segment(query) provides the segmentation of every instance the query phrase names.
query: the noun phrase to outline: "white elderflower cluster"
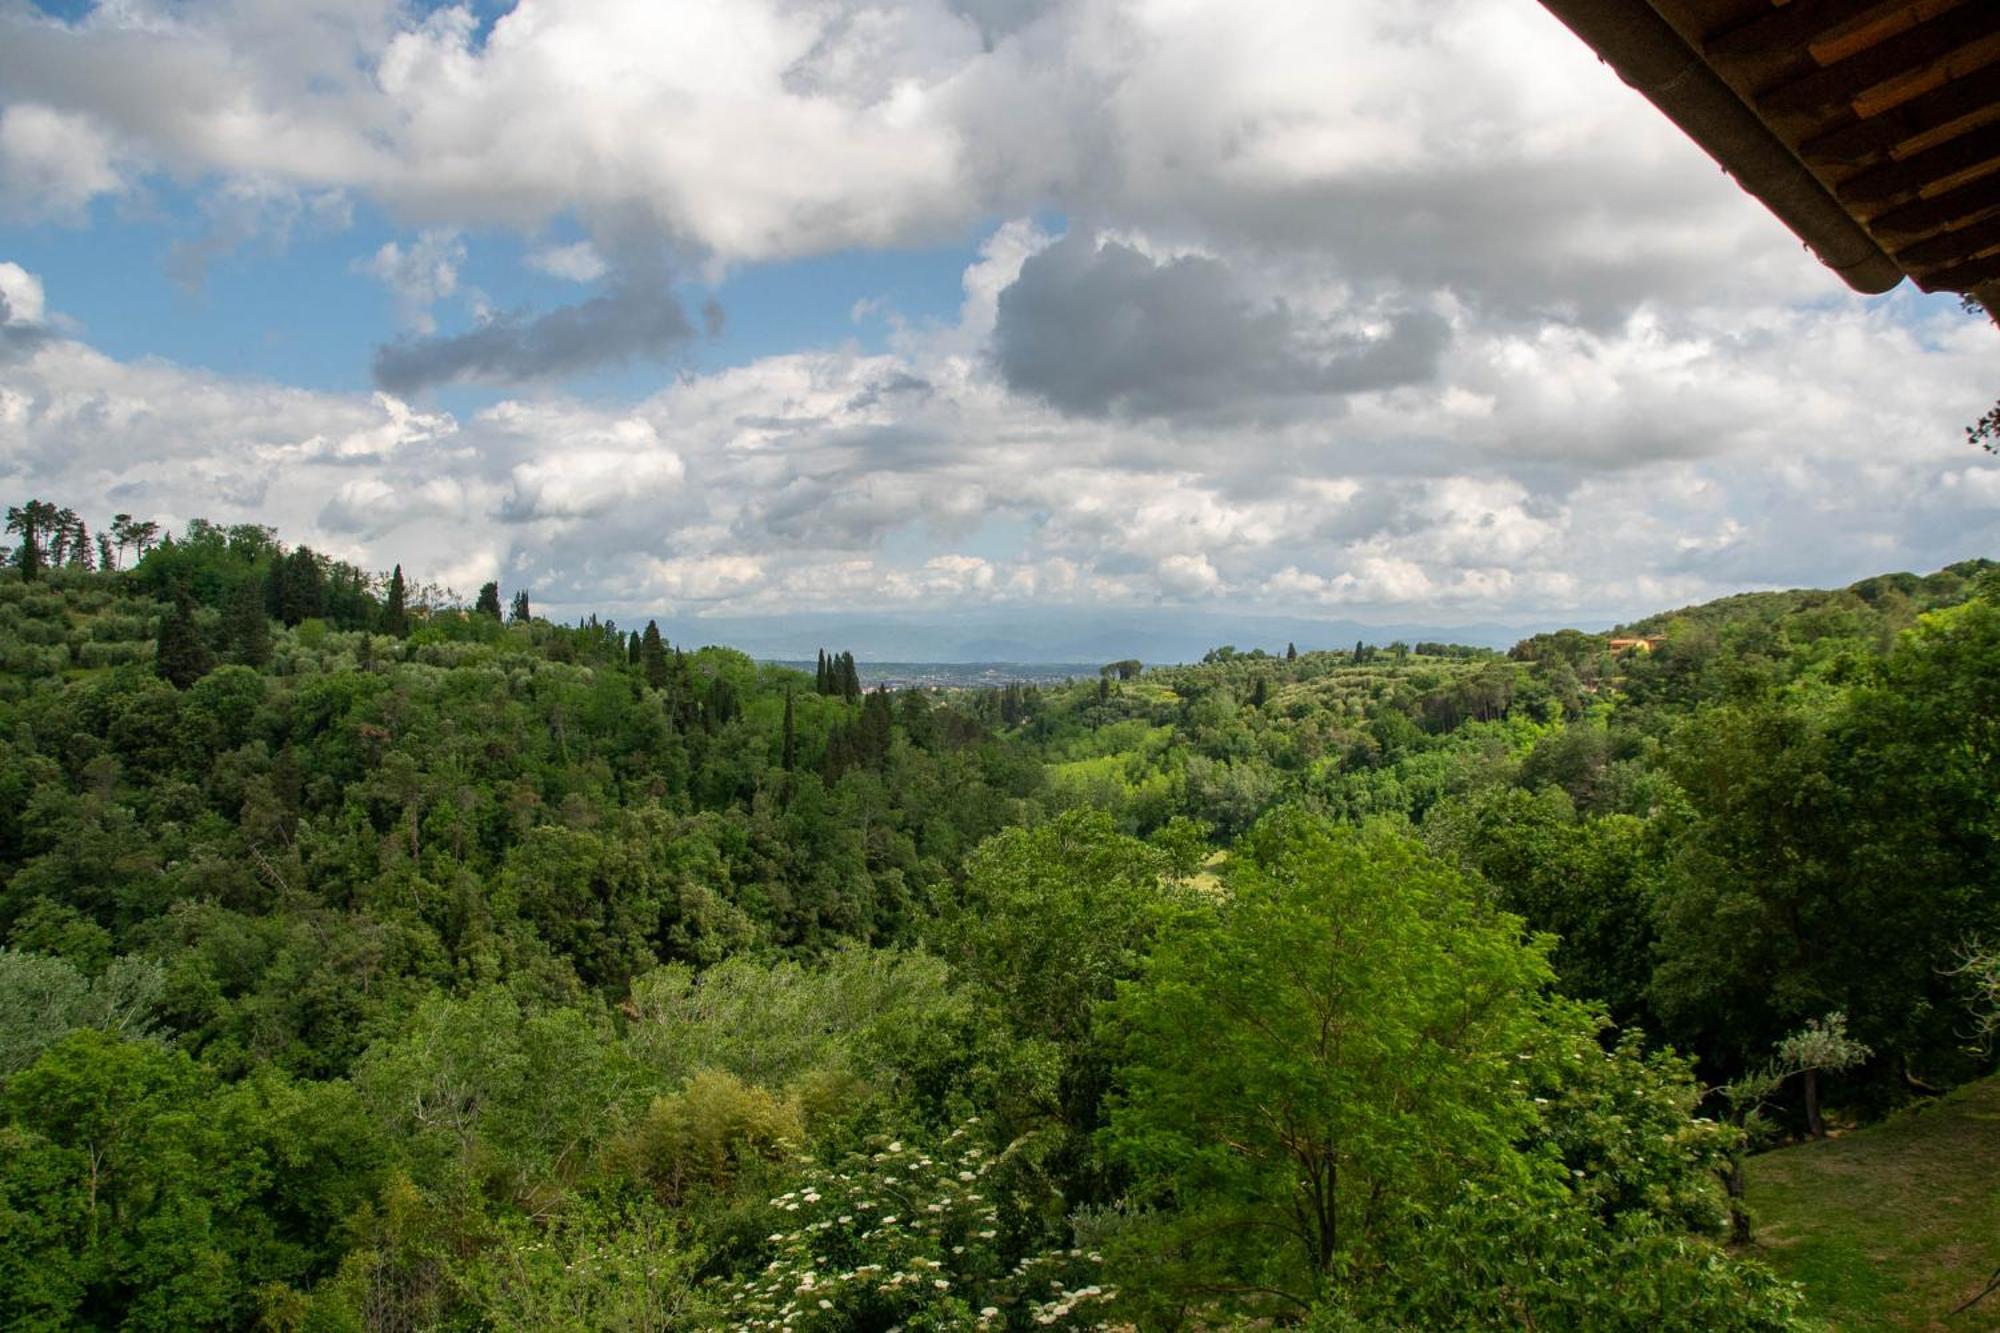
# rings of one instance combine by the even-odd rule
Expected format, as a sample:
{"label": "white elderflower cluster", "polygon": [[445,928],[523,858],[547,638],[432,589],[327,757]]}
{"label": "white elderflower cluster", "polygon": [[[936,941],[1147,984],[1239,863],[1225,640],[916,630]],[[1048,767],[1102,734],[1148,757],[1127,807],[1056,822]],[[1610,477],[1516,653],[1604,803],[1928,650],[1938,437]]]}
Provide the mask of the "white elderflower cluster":
{"label": "white elderflower cluster", "polygon": [[971,1127],[966,1125],[929,1153],[897,1140],[833,1166],[803,1165],[796,1187],[767,1200],[779,1225],[765,1237],[771,1258],[760,1273],[721,1287],[735,1329],[823,1333],[855,1327],[1094,1328],[1113,1292],[1090,1281],[1100,1269],[1100,1256],[1071,1249],[1014,1258],[1003,1249],[1010,1225],[992,1191],[978,1191],[1008,1159],[970,1145]]}

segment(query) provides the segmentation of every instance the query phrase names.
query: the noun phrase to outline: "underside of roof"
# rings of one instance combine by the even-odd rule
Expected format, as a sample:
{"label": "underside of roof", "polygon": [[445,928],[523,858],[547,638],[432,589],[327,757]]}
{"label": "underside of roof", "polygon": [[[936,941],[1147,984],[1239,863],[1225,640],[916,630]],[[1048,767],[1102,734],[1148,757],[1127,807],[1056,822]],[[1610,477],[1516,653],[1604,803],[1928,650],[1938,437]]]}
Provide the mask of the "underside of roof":
{"label": "underside of roof", "polygon": [[1779,217],[1854,289],[1885,292],[1908,275],[1925,291],[1973,295],[2000,317],[2000,0],[1542,0],[1546,6]]}

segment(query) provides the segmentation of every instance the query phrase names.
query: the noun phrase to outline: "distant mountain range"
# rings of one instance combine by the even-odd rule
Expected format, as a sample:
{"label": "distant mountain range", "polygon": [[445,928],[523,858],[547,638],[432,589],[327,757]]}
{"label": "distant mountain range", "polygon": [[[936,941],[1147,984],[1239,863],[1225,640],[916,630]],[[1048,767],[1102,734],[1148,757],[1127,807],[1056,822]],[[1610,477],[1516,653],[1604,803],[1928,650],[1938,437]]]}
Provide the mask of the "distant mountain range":
{"label": "distant mountain range", "polygon": [[1151,664],[1195,661],[1221,644],[1282,654],[1289,642],[1301,650],[1352,648],[1358,640],[1373,644],[1426,640],[1505,649],[1527,635],[1562,627],[1559,623],[1441,625],[1410,622],[1382,624],[1163,608],[1157,611],[1102,611],[1057,609],[1039,612],[885,615],[820,614],[762,617],[660,618],[661,631],[674,643],[690,646],[721,643],[765,660],[813,660],[819,648],[853,652],[859,661],[907,663],[1099,663],[1132,657]]}

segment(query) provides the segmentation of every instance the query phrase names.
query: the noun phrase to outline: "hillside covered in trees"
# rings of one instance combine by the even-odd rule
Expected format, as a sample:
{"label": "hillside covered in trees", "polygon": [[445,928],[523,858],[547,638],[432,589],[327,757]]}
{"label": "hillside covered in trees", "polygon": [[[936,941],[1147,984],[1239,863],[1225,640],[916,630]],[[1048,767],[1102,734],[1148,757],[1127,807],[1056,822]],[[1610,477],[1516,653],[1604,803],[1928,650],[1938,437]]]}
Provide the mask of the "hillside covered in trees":
{"label": "hillside covered in trees", "polygon": [[1542,634],[1504,654],[1440,644],[1216,650],[1192,666],[1117,664],[1069,686],[871,693],[836,646],[811,674],[612,623],[552,624],[493,584],[465,607],[442,590],[332,562],[257,526],[154,532],[122,515],[102,540],[64,509],[10,510],[16,545],[0,578],[0,1319],[7,1328],[526,1329],[1540,1328],[1769,1330],[1813,1327],[1808,1299],[1758,1261],[1742,1183],[1747,1152],[1885,1115],[1991,1072],[2000,982],[2000,570],[1985,560],[1828,591],[1745,595],[1603,633]]}

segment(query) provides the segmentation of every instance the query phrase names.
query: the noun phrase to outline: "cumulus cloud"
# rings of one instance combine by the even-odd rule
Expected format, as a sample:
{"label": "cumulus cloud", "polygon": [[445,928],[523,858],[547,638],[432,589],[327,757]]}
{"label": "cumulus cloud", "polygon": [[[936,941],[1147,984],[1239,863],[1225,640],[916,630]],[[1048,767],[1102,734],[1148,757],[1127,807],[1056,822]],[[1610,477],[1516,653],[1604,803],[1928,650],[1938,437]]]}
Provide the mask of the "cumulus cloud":
{"label": "cumulus cloud", "polygon": [[587,240],[566,245],[547,247],[535,251],[527,256],[526,263],[532,268],[554,277],[578,283],[594,282],[608,271],[609,265],[593,245]]}
{"label": "cumulus cloud", "polygon": [[94,198],[120,191],[125,184],[115,160],[117,154],[113,138],[90,117],[30,102],[17,102],[0,109],[0,215],[16,220],[52,217],[59,219],[77,219]]}
{"label": "cumulus cloud", "polygon": [[982,217],[1051,208],[1228,249],[1313,256],[1356,281],[1452,292],[1524,315],[1556,310],[1603,327],[1646,298],[1698,292],[1718,265],[1753,282],[1805,290],[1822,280],[1792,240],[1539,7],[1505,0],[1436,0],[1417,14],[1398,0],[1161,6],[1134,0],[911,0],[907,4],[717,0],[665,8],[649,0],[522,0],[484,28],[466,6],[415,12],[390,0],[304,0],[288,5],[123,0],[66,25],[19,6],[0,13],[0,76],[9,158],[39,196],[67,209],[151,171],[222,179],[249,176],[364,194],[419,222],[537,227],[564,216],[634,223],[723,263],[938,240]]}
{"label": "cumulus cloud", "polygon": [[1222,261],[1195,254],[1155,261],[1131,246],[1074,233],[1025,259],[1014,282],[997,295],[993,355],[1008,385],[1074,414],[1147,416],[1210,415],[1296,397],[1338,395],[1429,380],[1450,330],[1444,319],[1427,312],[1397,312],[1372,336],[1313,319],[1280,300],[1258,301]]}
{"label": "cumulus cloud", "polygon": [[385,242],[372,256],[354,261],[353,270],[378,279],[388,287],[396,299],[400,323],[420,334],[433,334],[437,325],[431,307],[457,291],[459,270],[466,257],[465,245],[455,231],[448,229],[427,229],[407,246],[395,241]]}
{"label": "cumulus cloud", "polygon": [[[1916,299],[1850,300],[1787,233],[1536,5],[1500,0],[1156,4],[1135,0],[522,1],[483,26],[466,6],[410,7],[397,0],[119,0],[68,24],[0,3],[0,212],[65,220],[168,179],[200,193],[208,231],[184,255],[188,268],[356,200],[409,229],[362,264],[400,297],[404,336],[376,349],[376,394],[317,393],[102,352],[69,337],[28,273],[0,264],[0,479],[87,509],[264,521],[346,557],[475,584],[506,570],[552,609],[635,614],[1036,603],[1094,606],[1216,601],[1271,610],[1605,619],[1761,583],[1825,583],[1891,566],[1931,567],[2000,545],[2000,463],[1966,455],[1960,428],[1990,402],[1991,330]],[[682,306],[663,269],[703,274],[807,254],[948,242],[999,216],[967,270],[957,320],[884,319],[886,352],[808,347],[703,374],[681,365],[652,394],[581,402],[555,382],[605,365],[670,359],[724,316]],[[494,228],[590,240],[533,245],[531,268],[585,286],[572,303],[436,329],[433,310],[459,292],[458,241]],[[504,400],[462,417],[422,407],[422,390],[463,380],[505,385]]]}
{"label": "cumulus cloud", "polygon": [[[377,348],[373,362],[374,379],[384,390],[404,396],[434,385],[462,381],[506,383],[544,380],[638,359],[663,359],[697,335],[677,297],[663,283],[631,278],[614,281],[606,291],[587,300],[532,316],[495,314],[466,332],[428,337],[408,336]],[[703,319],[713,327],[720,319],[720,306]]]}
{"label": "cumulus cloud", "polygon": [[49,338],[51,332],[44,323],[45,297],[42,284],[36,276],[11,261],[0,261],[0,363],[29,353]]}
{"label": "cumulus cloud", "polygon": [[[2000,463],[1967,454],[1959,428],[1981,405],[1990,332],[1954,313],[1846,302],[1781,316],[1692,311],[1672,325],[1643,315],[1584,338],[1526,337],[1507,324],[1461,323],[1432,383],[1355,391],[1337,418],[1301,413],[1251,430],[1198,417],[1074,416],[1008,390],[954,328],[875,356],[839,349],[767,357],[709,374],[688,374],[639,401],[602,405],[531,393],[463,417],[413,409],[396,396],[312,393],[147,361],[122,362],[53,332],[0,370],[0,475],[11,492],[55,496],[86,511],[275,522],[286,535],[376,568],[395,562],[468,588],[504,572],[557,614],[756,613],[997,605],[1153,606],[1179,604],[1389,618],[1610,620],[1751,585],[1837,582],[1892,567],[1931,568],[2000,545]],[[1550,402],[1505,392],[1529,353],[1552,402],[1576,407],[1601,373],[1681,386],[1591,399],[1590,426],[1643,451],[1632,461],[1604,449],[1521,451],[1507,442],[1539,429]],[[1728,443],[1645,451],[1671,434],[1672,394],[1721,396],[1737,419]],[[8,307],[54,320],[31,273],[0,265]],[[1710,429],[1690,403],[1683,430]]]}

